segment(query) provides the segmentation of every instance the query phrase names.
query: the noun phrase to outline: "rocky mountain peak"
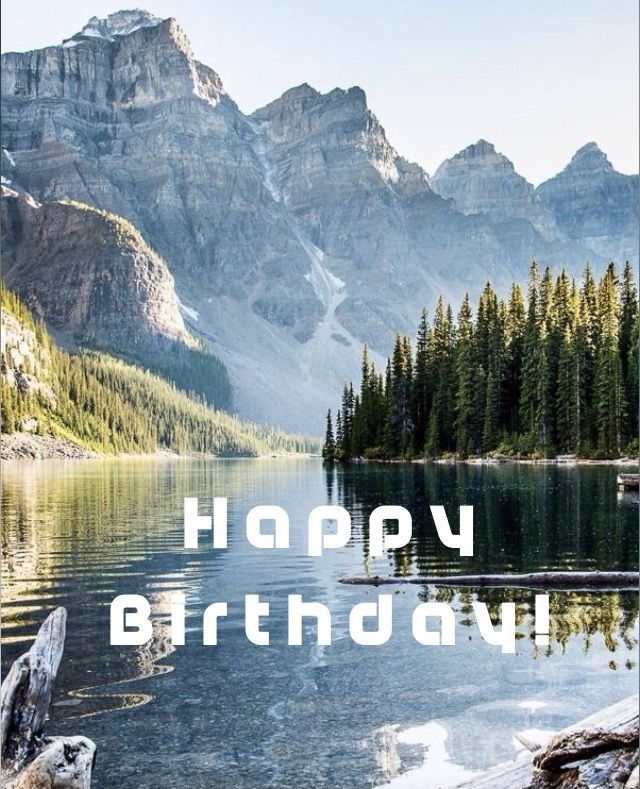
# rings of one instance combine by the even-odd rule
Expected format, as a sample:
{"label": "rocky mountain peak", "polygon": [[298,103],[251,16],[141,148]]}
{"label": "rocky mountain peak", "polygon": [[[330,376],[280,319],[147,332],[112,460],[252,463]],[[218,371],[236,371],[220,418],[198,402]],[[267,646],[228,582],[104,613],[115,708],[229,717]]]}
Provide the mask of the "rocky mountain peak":
{"label": "rocky mountain peak", "polygon": [[[385,184],[396,184],[400,177],[396,162],[398,155],[387,139],[384,129],[368,107],[366,94],[360,87],[354,86],[347,89],[335,88],[326,93],[321,93],[305,83],[286,92],[279,98],[253,113],[251,120],[258,125],[270,144],[295,146],[297,164],[301,164],[301,155],[308,157],[305,165],[317,180],[316,187],[324,192],[328,187],[327,163],[343,162],[354,184],[362,185],[367,182],[370,188],[380,187],[380,177]],[[285,200],[293,199],[293,194],[288,185],[282,181],[281,186]],[[298,186],[311,183],[309,173],[305,178],[299,177]],[[275,152],[276,159],[286,156],[280,149]],[[429,188],[424,178],[423,188]]]}
{"label": "rocky mountain peak", "polygon": [[309,84],[305,82],[286,91],[278,98],[253,113],[252,117],[256,120],[262,121],[271,119],[284,113],[289,116],[293,113],[301,114],[310,111],[316,111],[326,116],[327,112],[338,113],[344,117],[357,114],[363,117],[368,113],[366,94],[360,87],[355,86],[347,89],[335,88],[326,93],[321,93]]}
{"label": "rocky mountain peak", "polygon": [[483,139],[481,139],[443,162],[437,170],[433,177],[435,181],[449,177],[454,172],[467,173],[472,170],[482,170],[491,171],[498,170],[512,173],[524,182],[523,178],[516,173],[512,162],[505,156],[496,150],[494,145]]}
{"label": "rocky mountain peak", "polygon": [[[82,103],[84,107],[99,107],[110,112],[119,109],[136,110],[176,100],[183,101],[194,96],[215,107],[225,92],[218,73],[195,60],[188,37],[173,18],[160,19],[143,10],[118,11],[102,19],[94,17],[76,34],[61,45],[31,52],[2,54],[2,98],[13,97],[19,100],[47,97]],[[39,118],[49,133],[53,131],[55,110],[51,109]],[[24,146],[17,138],[6,146],[13,150]],[[78,137],[86,139],[90,132],[85,130]],[[27,148],[33,148],[32,140],[25,143]],[[84,114],[82,124],[88,119]]]}
{"label": "rocky mountain peak", "polygon": [[589,172],[608,171],[614,171],[613,166],[606,155],[595,142],[592,141],[584,145],[575,153],[566,169],[568,170]]}
{"label": "rocky mountain peak", "polygon": [[303,99],[309,98],[314,99],[320,97],[321,94],[314,88],[306,82],[288,89],[281,97],[280,100],[284,103],[288,103]]}
{"label": "rocky mountain peak", "polygon": [[77,36],[102,38],[111,41],[117,36],[128,35],[143,27],[153,27],[160,24],[163,20],[142,9],[134,9],[132,10],[120,10],[101,19],[95,16],[90,19]]}
{"label": "rocky mountain peak", "polygon": [[475,143],[469,146],[459,153],[457,156],[464,159],[471,159],[488,156],[492,154],[496,154],[496,150],[494,145],[486,140],[482,138]]}
{"label": "rocky mountain peak", "polygon": [[359,86],[346,89],[336,88],[326,93],[321,93],[305,82],[287,91],[277,99],[252,113],[251,120],[259,124],[272,142],[305,142],[313,145],[316,150],[325,150],[355,145],[359,150],[390,148],[384,137],[384,131],[373,114],[368,110],[365,92]]}
{"label": "rocky mountain peak", "polygon": [[441,163],[430,181],[432,188],[443,197],[455,200],[456,208],[466,214],[524,215],[532,199],[533,187],[521,176],[517,173],[511,161],[501,153],[496,150],[494,145],[483,138]]}
{"label": "rocky mountain peak", "polygon": [[571,238],[580,241],[604,257],[618,261],[637,259],[638,176],[624,174],[616,171],[606,155],[595,142],[589,142],[578,150],[564,170],[538,187],[536,192],[540,200],[552,210],[562,232]]}

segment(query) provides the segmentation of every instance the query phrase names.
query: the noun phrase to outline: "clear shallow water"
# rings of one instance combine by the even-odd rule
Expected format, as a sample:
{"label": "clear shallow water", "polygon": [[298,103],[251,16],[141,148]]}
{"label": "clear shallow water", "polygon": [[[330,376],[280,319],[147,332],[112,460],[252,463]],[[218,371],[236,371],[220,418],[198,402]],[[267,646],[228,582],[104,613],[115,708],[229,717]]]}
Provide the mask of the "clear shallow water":
{"label": "clear shallow water", "polygon": [[[555,730],[637,689],[637,600],[636,595],[557,593],[551,595],[552,636],[549,650],[536,649],[528,607],[534,594],[526,591],[399,588],[394,597],[394,631],[389,643],[381,647],[357,647],[348,636],[348,612],[355,603],[374,599],[379,589],[339,585],[338,580],[346,575],[524,571],[540,569],[637,569],[638,497],[615,493],[616,468],[491,467],[370,465],[326,472],[317,460],[138,461],[5,463],[3,471],[3,669],[27,648],[45,614],[59,604],[69,608],[67,645],[55,692],[49,732],[89,735],[100,747],[93,785],[103,789],[289,788],[334,789],[382,786],[429,789],[445,786],[516,754],[515,732]],[[229,497],[229,549],[184,551],[182,525],[183,496],[199,496],[203,513],[213,494]],[[109,646],[109,602],[119,593],[142,593],[153,601],[156,629],[152,644],[143,648]],[[406,506],[415,517],[412,545],[375,561],[367,560],[367,518],[374,506],[391,503]],[[328,604],[333,614],[333,645],[286,646],[286,598],[293,593]],[[317,559],[306,556],[306,519],[311,507],[330,501],[350,510],[354,525],[351,544]],[[475,597],[493,604],[509,598],[518,601],[518,654],[505,656],[479,638],[470,610]],[[437,598],[454,604],[458,624],[455,648],[419,646],[411,635],[411,611],[422,599]],[[289,551],[259,551],[246,542],[243,517],[253,505],[275,503],[288,510],[293,528]],[[462,559],[438,543],[427,505],[444,504],[451,513],[462,503],[475,505],[475,557]],[[243,597],[255,592],[271,604],[269,648],[250,645],[244,633]],[[172,591],[186,592],[188,602],[187,645],[172,651],[165,620]],[[217,600],[229,602],[229,617],[220,623],[218,647],[201,646],[201,615],[206,605]]]}

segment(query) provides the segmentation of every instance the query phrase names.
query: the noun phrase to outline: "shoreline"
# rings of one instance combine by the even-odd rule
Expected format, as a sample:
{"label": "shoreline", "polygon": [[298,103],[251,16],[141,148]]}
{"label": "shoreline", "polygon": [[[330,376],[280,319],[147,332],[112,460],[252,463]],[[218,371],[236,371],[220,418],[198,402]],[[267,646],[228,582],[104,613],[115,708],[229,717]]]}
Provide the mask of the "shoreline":
{"label": "shoreline", "polygon": [[[38,460],[140,460],[144,459],[169,460],[201,459],[320,458],[320,456],[307,453],[268,453],[260,455],[227,455],[203,453],[181,454],[165,447],[151,453],[108,455],[91,450],[62,437],[29,433],[1,433],[0,438],[0,461]],[[336,460],[330,465],[343,466],[367,464],[396,465],[467,465],[484,466],[517,465],[560,466],[564,467],[583,466],[614,466],[639,467],[640,459],[624,456],[620,458],[598,459],[569,456],[560,456],[553,458],[534,458],[500,455],[483,457],[463,458],[452,456],[436,458],[354,458],[347,461]]]}
{"label": "shoreline", "polygon": [[334,465],[343,466],[366,464],[395,465],[476,465],[481,466],[522,465],[559,466],[565,467],[578,466],[628,466],[639,467],[640,459],[624,456],[619,458],[599,459],[577,457],[535,458],[500,456],[502,457],[462,458],[453,457],[439,458],[415,458],[407,459],[395,458],[391,459],[375,458],[354,458],[348,461],[334,461]]}
{"label": "shoreline", "polygon": [[259,455],[230,455],[199,453],[180,454],[170,449],[160,448],[156,452],[135,454],[125,453],[117,455],[102,454],[96,451],[88,449],[67,439],[51,435],[39,435],[31,433],[1,433],[0,438],[0,458],[1,462],[22,461],[55,460],[59,461],[76,460],[164,460],[213,459],[307,458],[320,457],[306,453],[270,453]]}

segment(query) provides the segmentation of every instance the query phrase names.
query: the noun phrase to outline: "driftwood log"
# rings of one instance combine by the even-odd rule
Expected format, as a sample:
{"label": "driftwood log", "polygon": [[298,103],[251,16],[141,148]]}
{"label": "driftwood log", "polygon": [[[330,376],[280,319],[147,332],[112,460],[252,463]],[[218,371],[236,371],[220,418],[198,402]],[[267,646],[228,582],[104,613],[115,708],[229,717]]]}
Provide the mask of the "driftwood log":
{"label": "driftwood log", "polygon": [[534,772],[533,789],[566,789],[580,787],[597,789],[613,787],[632,787],[637,778],[639,731],[638,696],[636,696],[555,735],[545,747],[533,757]]}
{"label": "driftwood log", "polygon": [[8,789],[89,789],[96,748],[92,741],[83,737],[47,737],[42,734],[51,700],[53,686],[62,657],[66,630],[66,609],[57,607],[42,625],[30,650],[15,661],[4,679],[0,691],[0,763],[4,787]]}
{"label": "driftwood log", "polygon": [[640,474],[622,473],[617,476],[617,482],[619,490],[623,491],[632,490],[640,490]]}
{"label": "driftwood log", "polygon": [[638,591],[640,574],[636,572],[617,571],[607,572],[595,571],[589,572],[551,571],[516,574],[489,574],[410,577],[368,576],[343,578],[340,583],[352,585],[391,585],[404,584],[470,587],[511,587],[541,589],[573,590],[608,589]]}
{"label": "driftwood log", "polygon": [[555,735],[545,746],[528,740],[523,743],[527,750],[511,762],[496,767],[484,774],[457,785],[456,789],[638,789],[638,715],[639,697],[635,695],[599,711]]}
{"label": "driftwood log", "polygon": [[636,749],[638,745],[638,722],[637,718],[623,726],[609,730],[601,728],[585,729],[560,733],[553,738],[544,750],[536,754],[533,761],[535,766],[544,770],[559,770],[568,764],[576,761],[590,759],[608,751],[631,748]]}

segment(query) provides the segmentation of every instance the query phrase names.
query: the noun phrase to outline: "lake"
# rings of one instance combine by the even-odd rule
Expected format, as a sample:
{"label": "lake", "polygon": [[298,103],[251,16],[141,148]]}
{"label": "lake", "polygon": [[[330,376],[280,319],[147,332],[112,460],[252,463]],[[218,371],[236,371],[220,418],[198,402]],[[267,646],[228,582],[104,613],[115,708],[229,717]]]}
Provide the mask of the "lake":
{"label": "lake", "polygon": [[[456,590],[440,587],[385,587],[394,594],[393,636],[383,647],[359,647],[348,636],[348,612],[355,603],[374,600],[380,589],[339,585],[341,577],[366,574],[395,575],[528,571],[550,569],[638,569],[638,496],[616,493],[616,467],[421,465],[364,465],[326,470],[317,459],[199,460],[145,460],[3,463],[3,670],[28,647],[42,620],[54,606],[65,605],[69,613],[66,649],[55,690],[48,733],[88,735],[99,745],[93,785],[102,789],[285,789],[354,789],[374,787],[434,789],[447,786],[517,754],[516,733],[552,732],[635,691],[638,683],[638,603],[636,594],[551,592],[551,637],[548,649],[535,646],[531,612],[535,593],[523,590]],[[202,514],[209,514],[212,495],[229,498],[229,542],[227,551],[183,549],[183,497],[198,496]],[[109,603],[122,593],[142,593],[153,602],[154,640],[142,648],[109,646]],[[405,505],[414,517],[412,544],[375,560],[368,559],[368,515],[380,504]],[[315,505],[340,504],[351,512],[354,532],[348,545],[319,557],[306,556],[307,515]],[[309,632],[304,646],[287,646],[286,600],[290,593],[327,604],[333,616],[333,644],[316,647]],[[427,598],[452,603],[457,617],[456,647],[423,647],[411,637],[411,611]],[[257,504],[280,504],[291,516],[291,549],[267,551],[254,548],[245,540],[244,517]],[[506,655],[480,638],[471,610],[477,598],[497,611],[502,600],[518,602],[517,654]],[[439,543],[428,505],[444,504],[456,531],[458,505],[474,504],[475,556],[462,558]],[[244,635],[244,595],[252,592],[270,603],[270,647],[253,646]],[[169,595],[184,591],[188,604],[186,647],[171,648],[167,620]],[[218,646],[202,646],[201,618],[204,608],[213,601],[229,601],[229,616],[220,622]]]}

